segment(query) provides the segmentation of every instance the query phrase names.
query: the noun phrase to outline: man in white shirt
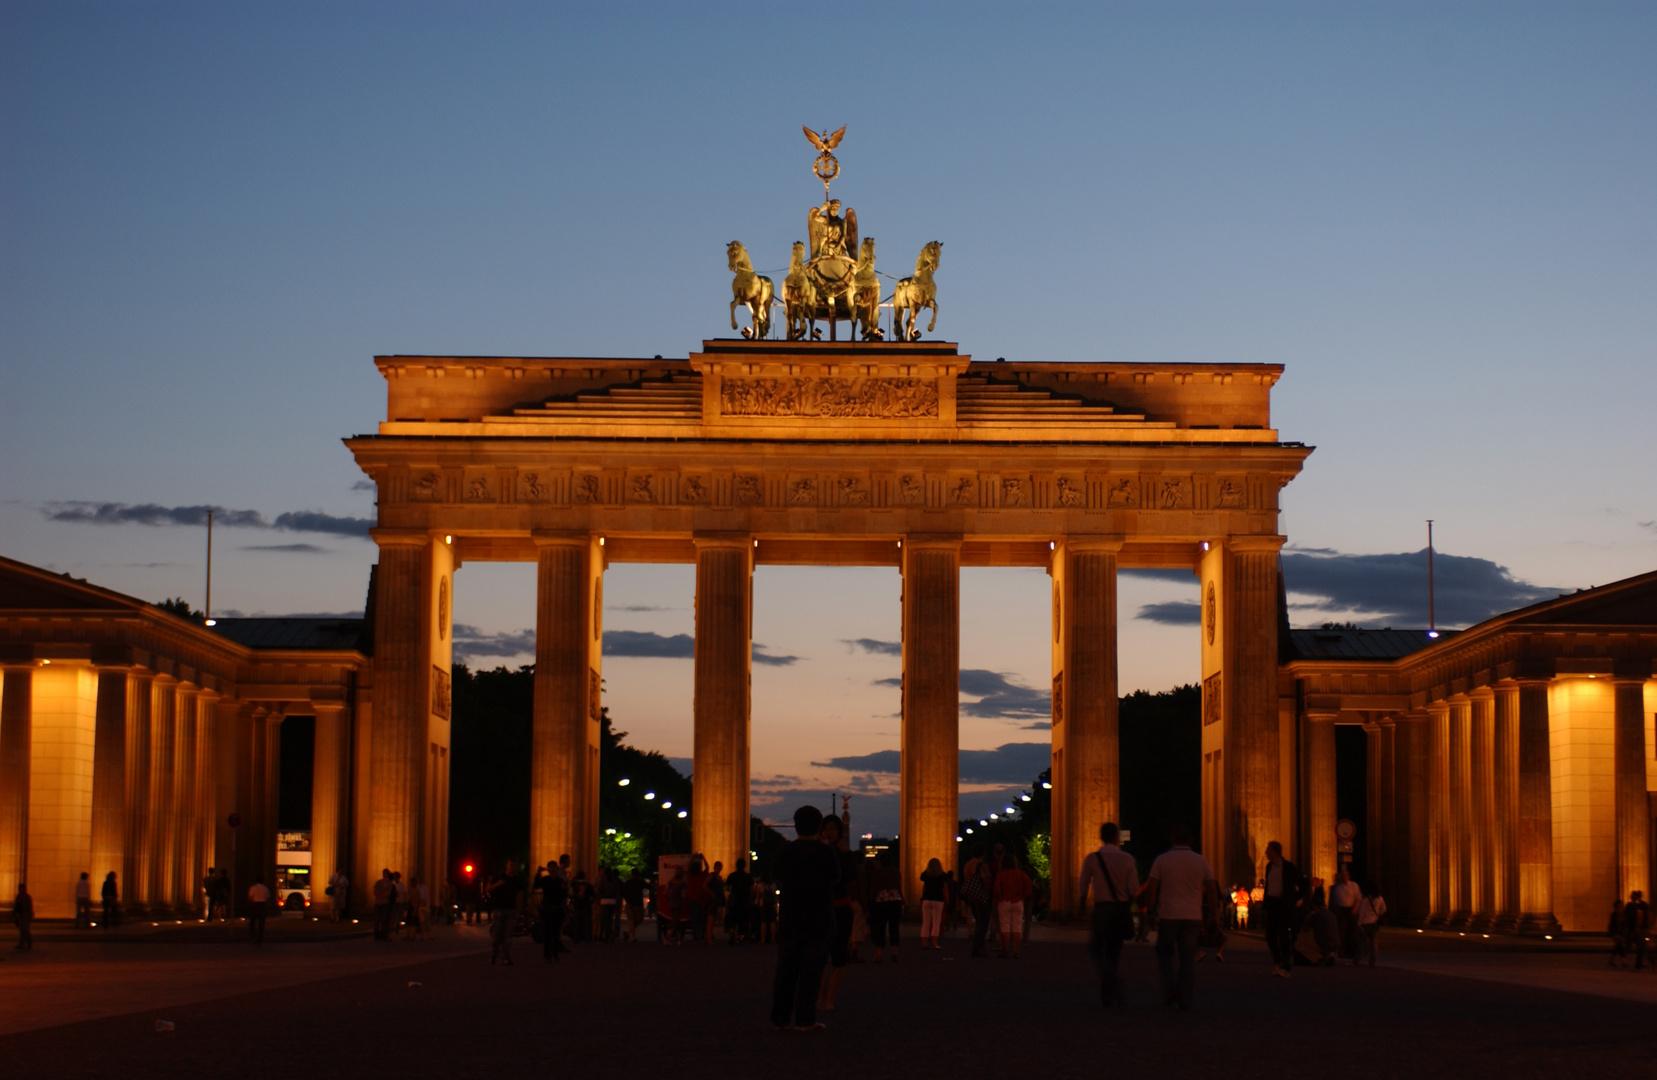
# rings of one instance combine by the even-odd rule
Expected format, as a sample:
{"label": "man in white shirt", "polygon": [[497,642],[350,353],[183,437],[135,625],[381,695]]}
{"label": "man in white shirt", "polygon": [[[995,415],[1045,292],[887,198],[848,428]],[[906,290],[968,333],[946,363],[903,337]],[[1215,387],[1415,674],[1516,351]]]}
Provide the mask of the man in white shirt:
{"label": "man in white shirt", "polygon": [[263,882],[263,876],[256,876],[247,893],[248,905],[248,926],[250,939],[257,945],[262,944],[264,933],[268,904],[271,894]]}
{"label": "man in white shirt", "polygon": [[1094,901],[1092,925],[1088,949],[1100,980],[1101,1003],[1105,1006],[1117,1004],[1120,998],[1118,966],[1125,938],[1132,935],[1131,901],[1138,890],[1137,866],[1133,857],[1119,849],[1119,827],[1112,821],[1100,826],[1101,847],[1084,860],[1080,877],[1081,901],[1085,908],[1090,892]]}
{"label": "man in white shirt", "polygon": [[1329,906],[1335,917],[1339,928],[1341,957],[1357,963],[1357,907],[1362,895],[1359,885],[1350,879],[1348,872],[1343,869],[1339,871],[1329,893]]}
{"label": "man in white shirt", "polygon": [[1160,903],[1156,951],[1162,974],[1166,1005],[1176,1005],[1183,1010],[1190,1010],[1194,1003],[1195,953],[1204,915],[1204,900],[1208,901],[1210,911],[1217,915],[1220,906],[1215,879],[1206,858],[1191,849],[1192,836],[1189,828],[1181,826],[1171,831],[1172,848],[1157,858],[1150,871],[1148,906]]}

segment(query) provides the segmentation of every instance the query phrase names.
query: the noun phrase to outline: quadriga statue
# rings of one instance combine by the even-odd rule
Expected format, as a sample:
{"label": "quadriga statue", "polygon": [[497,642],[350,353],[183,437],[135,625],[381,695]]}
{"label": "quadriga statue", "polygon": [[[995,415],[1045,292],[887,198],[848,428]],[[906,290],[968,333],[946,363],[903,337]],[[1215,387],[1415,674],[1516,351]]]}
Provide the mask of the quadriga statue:
{"label": "quadriga statue", "polygon": [[761,339],[768,337],[775,286],[770,278],[755,273],[749,256],[742,242],[732,241],[727,247],[728,267],[734,274],[732,285],[733,299],[730,305],[731,329],[738,329],[735,309],[739,304],[747,307],[751,317],[751,326],[742,330],[744,338]]}
{"label": "quadriga statue", "polygon": [[922,309],[930,308],[933,313],[926,332],[932,332],[935,326],[938,310],[933,273],[938,269],[941,253],[941,242],[933,241],[925,245],[918,256],[914,275],[900,280],[895,287],[892,299],[894,332],[900,341],[918,340],[920,333],[915,324]]}

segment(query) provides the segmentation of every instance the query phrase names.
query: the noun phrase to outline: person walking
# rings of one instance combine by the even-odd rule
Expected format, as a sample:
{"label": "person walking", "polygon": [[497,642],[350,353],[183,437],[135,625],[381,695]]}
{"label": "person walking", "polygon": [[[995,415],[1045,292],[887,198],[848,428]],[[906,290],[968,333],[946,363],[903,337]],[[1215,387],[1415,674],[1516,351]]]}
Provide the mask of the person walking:
{"label": "person walking", "polygon": [[221,920],[227,922],[231,921],[231,904],[233,889],[227,868],[220,868],[215,883],[215,890],[213,895],[216,896]]}
{"label": "person walking", "polygon": [[1607,931],[1611,939],[1611,950],[1609,966],[1615,968],[1629,966],[1624,962],[1629,955],[1629,943],[1627,933],[1627,921],[1624,911],[1624,904],[1622,900],[1614,897],[1607,925]]}
{"label": "person walking", "polygon": [[491,952],[491,965],[499,961],[508,967],[513,964],[510,953],[511,941],[522,902],[523,885],[516,873],[515,862],[507,860],[504,872],[496,877],[491,884],[487,899],[490,922]]}
{"label": "person walking", "polygon": [[389,919],[387,940],[393,940],[398,930],[403,924],[404,914],[409,902],[408,888],[400,871],[393,871],[391,875],[391,885]]}
{"label": "person walking", "polygon": [[712,944],[714,936],[712,932],[715,926],[724,927],[724,911],[727,905],[727,888],[721,861],[715,861],[706,883],[710,901],[707,940],[707,944]]}
{"label": "person walking", "polygon": [[748,873],[746,860],[738,858],[732,872],[726,880],[727,907],[726,924],[729,943],[734,946],[748,939],[750,935],[750,925],[752,918],[754,877]]}
{"label": "person walking", "polygon": [[1171,831],[1172,847],[1156,859],[1148,876],[1149,902],[1159,910],[1156,951],[1162,974],[1164,1004],[1188,1011],[1194,1006],[1195,956],[1197,941],[1203,921],[1205,899],[1216,916],[1220,907],[1215,879],[1207,860],[1191,848],[1192,836],[1190,828],[1179,826]]}
{"label": "person walking", "polygon": [[87,872],[81,872],[74,888],[75,904],[75,916],[74,925],[77,930],[90,925],[92,921],[92,886]]}
{"label": "person walking", "polygon": [[577,871],[570,885],[570,902],[572,934],[573,940],[577,942],[591,942],[593,938],[593,914],[595,895],[593,886],[587,879],[584,871]]}
{"label": "person walking", "polygon": [[[1629,901],[1624,907],[1624,914],[1628,946],[1634,957],[1633,970],[1643,970],[1647,965],[1647,935],[1652,922],[1650,909],[1643,897],[1643,890],[1633,890]],[[1657,970],[1657,960],[1651,965]]]}
{"label": "person walking", "polygon": [[1357,907],[1362,895],[1359,885],[1351,879],[1347,870],[1338,870],[1333,886],[1329,889],[1329,902],[1331,911],[1335,915],[1340,934],[1340,958],[1350,960],[1355,966],[1358,961],[1358,934]]}
{"label": "person walking", "polygon": [[[818,839],[834,856],[838,864],[838,876],[831,890],[830,902],[834,927],[829,949],[828,971],[822,976],[817,1005],[818,1011],[832,1011],[849,961],[851,939],[856,915],[853,905],[853,889],[867,883],[860,880],[859,858],[850,852],[844,836],[844,825],[842,819],[833,815],[823,818],[818,831]],[[785,891],[783,902],[785,908],[790,901]]]}
{"label": "person walking", "polygon": [[648,883],[638,867],[634,867],[627,879],[621,885],[621,895],[625,905],[627,922],[626,940],[637,943],[638,931],[645,914],[645,900]]}
{"label": "person walking", "polygon": [[770,1020],[774,1028],[807,1031],[825,1027],[816,1019],[816,1006],[823,969],[835,931],[833,893],[842,869],[836,850],[819,840],[824,818],[816,807],[805,805],[794,813],[796,839],[779,850],[773,861],[773,872],[785,898],[780,910],[776,972],[774,976]]}
{"label": "person walking", "polygon": [[1101,1004],[1108,1007],[1121,1003],[1119,962],[1125,940],[1134,934],[1130,900],[1139,890],[1136,860],[1119,847],[1120,831],[1116,822],[1106,822],[1099,828],[1100,847],[1084,860],[1080,878],[1081,904],[1085,909],[1090,893],[1093,901],[1092,919],[1088,949],[1099,979]]}
{"label": "person walking", "polygon": [[1000,955],[1004,958],[1017,958],[1022,937],[1026,902],[1032,891],[1032,880],[1018,865],[1014,855],[1007,853],[1002,856],[1000,872],[996,875],[994,885],[998,923],[1001,939]]}
{"label": "person walking", "polygon": [[615,943],[619,935],[619,921],[621,901],[620,887],[621,882],[615,867],[601,869],[600,878],[595,890],[598,906],[599,940],[604,943]]}
{"label": "person walking", "polygon": [[378,941],[389,941],[391,922],[391,903],[393,888],[392,872],[388,869],[383,869],[381,878],[375,882],[372,892],[374,903],[374,939]]}
{"label": "person walking", "polygon": [[1361,957],[1366,958],[1369,966],[1373,968],[1376,962],[1378,934],[1387,910],[1386,902],[1380,894],[1373,881],[1366,881],[1363,886],[1357,913],[1360,953]]}
{"label": "person walking", "polygon": [[247,893],[248,907],[248,928],[250,940],[257,946],[263,943],[268,904],[271,894],[269,889],[265,886],[262,876],[255,876],[253,884],[249,888]]}
{"label": "person walking", "polygon": [[1275,840],[1268,843],[1266,850],[1268,860],[1263,883],[1263,904],[1265,912],[1265,934],[1274,965],[1274,975],[1287,978],[1293,966],[1295,942],[1299,929],[1300,906],[1305,888],[1305,879],[1298,867],[1284,858],[1281,843]]}
{"label": "person walking", "polygon": [[18,929],[19,939],[15,951],[25,952],[33,949],[32,924],[34,917],[34,906],[32,897],[27,891],[25,882],[20,881],[14,898],[13,913],[13,920]]}
{"label": "person walking", "polygon": [[775,944],[778,909],[777,891],[773,877],[765,875],[756,882],[758,915],[757,936],[760,944]]}
{"label": "person walking", "polygon": [[948,880],[939,858],[931,858],[921,875],[922,897],[921,903],[922,915],[921,941],[923,949],[941,949],[939,942],[946,903]]}
{"label": "person walking", "polygon": [[691,940],[706,940],[712,919],[712,895],[708,885],[710,876],[700,855],[693,855],[685,879],[687,900],[691,930]]}
{"label": "person walking", "polygon": [[973,919],[971,956],[976,957],[987,957],[986,943],[992,902],[991,891],[992,873],[985,857],[985,846],[980,842],[973,845],[971,858],[963,869],[962,882],[960,891],[962,900],[968,907]]}
{"label": "person walking", "polygon": [[682,945],[688,908],[688,889],[686,867],[682,865],[675,868],[672,878],[659,891],[657,910],[658,943],[665,944],[670,941],[676,945]]}
{"label": "person walking", "polygon": [[874,962],[881,963],[889,938],[891,962],[898,962],[899,930],[904,903],[900,870],[892,864],[890,852],[882,851],[876,855],[875,867],[868,880],[867,893],[870,899],[870,914],[869,921],[875,949]]}
{"label": "person walking", "polygon": [[120,923],[119,893],[115,871],[108,871],[101,887],[101,900],[105,930],[114,930]]}
{"label": "person walking", "polygon": [[556,862],[551,862],[539,872],[533,884],[533,889],[539,892],[538,922],[544,962],[556,962],[561,954],[566,951],[562,943],[563,926],[567,912],[568,896],[568,884]]}

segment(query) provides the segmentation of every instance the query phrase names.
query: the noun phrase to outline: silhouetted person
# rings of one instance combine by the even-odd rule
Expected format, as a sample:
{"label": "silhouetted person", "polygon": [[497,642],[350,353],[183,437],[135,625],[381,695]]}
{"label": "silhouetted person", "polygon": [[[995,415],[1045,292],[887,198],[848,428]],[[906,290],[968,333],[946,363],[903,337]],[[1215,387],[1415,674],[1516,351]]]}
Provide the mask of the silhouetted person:
{"label": "silhouetted person", "polygon": [[778,955],[770,1020],[777,1029],[815,1030],[824,1026],[816,1021],[816,1004],[822,972],[834,933],[832,899],[834,887],[841,877],[837,853],[818,839],[823,820],[821,812],[810,805],[798,808],[794,816],[797,839],[780,849],[774,860],[774,874],[783,893],[777,937]]}
{"label": "silhouetted person", "polygon": [[1155,949],[1161,970],[1165,1005],[1177,1005],[1182,1010],[1190,1010],[1194,1004],[1195,956],[1204,916],[1204,900],[1217,919],[1220,908],[1217,886],[1207,859],[1190,848],[1192,836],[1188,828],[1180,825],[1171,831],[1172,847],[1155,860],[1148,878],[1148,903],[1158,907],[1158,929]]}
{"label": "silhouetted person", "polygon": [[1100,826],[1100,848],[1084,860],[1080,881],[1081,899],[1084,907],[1090,894],[1093,900],[1092,923],[1088,949],[1100,981],[1101,1004],[1108,1006],[1118,1004],[1120,997],[1119,962],[1125,940],[1134,935],[1130,900],[1139,890],[1136,860],[1119,847],[1120,829],[1113,821]]}
{"label": "silhouetted person", "polygon": [[1639,970],[1646,966],[1647,933],[1651,923],[1650,909],[1643,897],[1643,890],[1633,890],[1629,901],[1624,907],[1623,913],[1626,925],[1628,942],[1634,957],[1634,969]]}
{"label": "silhouetted person", "polygon": [[391,907],[393,887],[392,872],[388,869],[383,869],[381,878],[375,882],[372,890],[374,903],[374,936],[376,940],[389,940],[391,929]]}
{"label": "silhouetted person", "polygon": [[250,939],[257,945],[263,941],[270,891],[264,884],[262,876],[255,876],[253,885],[248,889],[248,926]]}
{"label": "silhouetted person", "polygon": [[81,872],[75,886],[75,926],[78,930],[84,925],[90,925],[92,918],[92,886],[87,872]]}
{"label": "silhouetted person", "polygon": [[557,863],[549,863],[536,877],[533,888],[541,893],[538,917],[542,939],[544,962],[555,962],[561,952],[568,951],[563,948],[561,938],[568,905],[568,884]]}
{"label": "silhouetted person", "polygon": [[19,939],[15,951],[31,951],[33,946],[32,925],[34,917],[34,907],[32,897],[27,891],[25,882],[20,881],[14,898],[13,919],[18,929]]}
{"label": "silhouetted person", "polygon": [[507,966],[511,966],[510,947],[517,917],[522,905],[523,883],[517,878],[515,863],[509,860],[506,864],[504,873],[496,878],[490,888],[487,901],[490,919],[491,953],[491,965],[498,959]]}
{"label": "silhouetted person", "polygon": [[120,916],[119,901],[119,895],[115,871],[108,871],[101,887],[101,900],[105,930],[114,930],[118,924]]}
{"label": "silhouetted person", "polygon": [[729,941],[734,946],[748,937],[752,915],[753,877],[746,871],[747,861],[739,858],[726,882],[727,904],[726,924]]}
{"label": "silhouetted person", "polygon": [[1299,907],[1305,887],[1305,879],[1298,867],[1283,858],[1282,845],[1275,840],[1268,843],[1266,850],[1268,860],[1264,880],[1265,934],[1274,964],[1274,974],[1287,978],[1292,968],[1299,918]]}

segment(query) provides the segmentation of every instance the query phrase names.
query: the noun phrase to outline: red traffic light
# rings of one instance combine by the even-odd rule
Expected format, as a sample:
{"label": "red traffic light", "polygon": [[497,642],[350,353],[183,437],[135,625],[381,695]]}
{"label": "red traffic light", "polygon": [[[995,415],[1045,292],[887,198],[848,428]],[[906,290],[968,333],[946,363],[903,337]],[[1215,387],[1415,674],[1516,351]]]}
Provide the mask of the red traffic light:
{"label": "red traffic light", "polygon": [[474,873],[474,865],[468,863],[463,866],[464,873],[469,876]]}

